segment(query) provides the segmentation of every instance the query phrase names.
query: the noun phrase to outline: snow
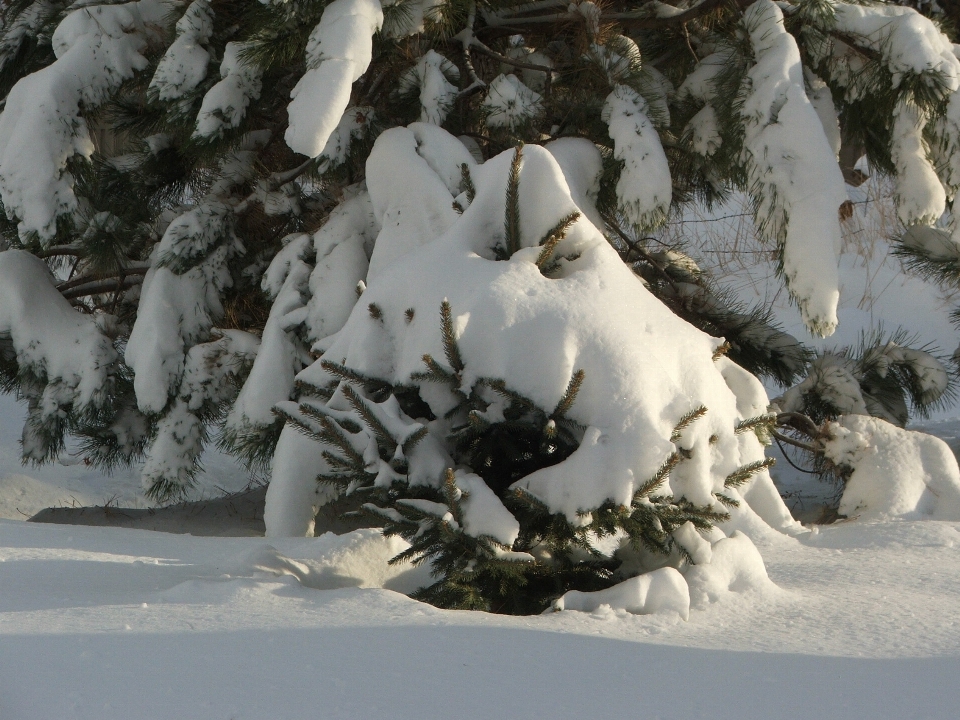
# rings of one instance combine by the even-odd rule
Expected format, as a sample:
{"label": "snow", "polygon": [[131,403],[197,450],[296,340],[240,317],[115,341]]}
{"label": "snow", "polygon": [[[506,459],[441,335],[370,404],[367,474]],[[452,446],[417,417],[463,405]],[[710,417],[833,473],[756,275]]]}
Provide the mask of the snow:
{"label": "snow", "polygon": [[293,151],[315,158],[321,154],[349,104],[352,84],[366,71],[372,56],[372,35],[383,26],[383,13],[379,2],[375,0],[335,0],[324,9],[320,20],[309,37],[306,50],[307,70],[291,92],[292,101],[288,106],[289,123],[285,135],[286,142]]}
{"label": "snow", "polygon": [[455,479],[456,486],[462,493],[460,500],[463,516],[464,532],[474,537],[488,536],[507,547],[511,547],[519,535],[520,527],[518,522],[481,478],[476,474],[459,472]]}
{"label": "snow", "polygon": [[[893,76],[894,87],[898,87],[904,75],[938,75],[952,85],[951,89],[956,91],[960,77],[960,62],[954,53],[952,44],[933,22],[912,8],[893,5],[859,5],[836,2],[834,6],[837,30],[855,36],[858,42],[882,55],[883,59]],[[929,83],[934,84],[938,81],[930,76]]]}
{"label": "snow", "polygon": [[605,606],[613,611],[622,610],[635,615],[642,615],[660,613],[675,613],[684,620],[689,619],[690,599],[688,586],[682,575],[674,568],[666,567],[627,580],[604,590],[592,592],[569,591],[555,601],[553,607],[554,611],[573,610],[584,612],[594,612]]}
{"label": "snow", "polygon": [[542,111],[542,96],[527,86],[514,74],[501,74],[491,81],[482,104],[486,117],[487,127],[515,129],[535,117]]}
{"label": "snow", "polygon": [[928,434],[899,428],[880,419],[861,415],[846,415],[828,427],[832,437],[825,442],[825,453],[834,463],[853,469],[845,485],[838,510],[843,515],[865,520],[887,517],[924,518],[960,520],[960,470],[953,452],[943,440]]}
{"label": "snow", "polygon": [[34,379],[25,383],[22,391],[31,404],[31,418],[24,430],[24,455],[38,461],[45,459],[51,450],[38,434],[39,429],[57,423],[64,408],[71,407],[94,412],[107,401],[108,372],[117,359],[114,347],[91,316],[77,313],[56,289],[56,281],[45,263],[26,251],[8,250],[0,253],[0,344],[4,355],[15,360],[24,374]]}
{"label": "snow", "polygon": [[5,718],[60,717],[137,718],[297,718],[319,712],[329,719],[387,716],[401,720],[448,717],[452,706],[464,720],[494,717],[586,717],[601,707],[611,716],[736,720],[952,718],[960,695],[955,680],[960,670],[960,624],[954,619],[960,584],[960,526],[938,521],[838,524],[799,539],[756,540],[779,592],[726,594],[727,600],[692,609],[687,623],[668,613],[637,616],[609,607],[523,618],[438,610],[376,586],[414,579],[388,576],[379,561],[393,548],[361,534],[311,539],[202,538],[109,528],[53,526],[0,520],[0,682]]}
{"label": "snow", "polygon": [[176,24],[177,37],[167,50],[161,59],[148,88],[161,101],[178,100],[197,88],[206,76],[210,55],[203,45],[213,33],[213,13],[208,0],[194,0]]}
{"label": "snow", "polygon": [[73,177],[66,169],[67,161],[75,155],[90,158],[94,148],[85,120],[80,116],[80,107],[95,108],[123,83],[149,64],[142,53],[154,26],[161,26],[169,7],[159,0],[144,0],[140,2],[79,8],[67,14],[53,34],[52,44],[57,60],[50,65],[19,80],[8,95],[0,119],[0,197],[9,218],[19,220],[18,229],[22,238],[35,233],[43,242],[49,242],[55,234],[57,218],[77,211],[77,201],[73,191]]}
{"label": "snow", "polygon": [[645,229],[659,225],[665,218],[672,199],[672,183],[666,157],[659,138],[648,115],[647,101],[631,88],[625,85],[617,85],[604,102],[601,119],[608,124],[608,132],[614,143],[614,157],[625,162],[617,184],[617,196],[622,212],[633,225]]}
{"label": "snow", "polygon": [[902,101],[895,109],[891,144],[891,159],[897,167],[896,182],[896,199],[900,220],[906,225],[917,223],[929,225],[935,223],[944,212],[946,205],[946,193],[928,156],[928,149],[922,135],[926,119],[917,107]]}
{"label": "snow", "polygon": [[782,11],[770,0],[758,0],[745,11],[743,22],[749,33],[756,63],[748,72],[742,89],[743,103],[740,111],[745,125],[743,154],[756,207],[756,219],[763,235],[783,245],[783,274],[789,291],[798,304],[805,323],[811,332],[824,336],[832,335],[837,324],[836,310],[839,296],[838,259],[841,237],[837,211],[847,196],[835,153],[828,141],[817,113],[806,94],[799,50],[793,37],[784,29]]}
{"label": "snow", "polygon": [[429,50],[425,55],[418,59],[414,66],[400,77],[398,90],[401,94],[417,92],[421,108],[420,121],[437,125],[443,124],[458,94],[458,87],[454,84],[460,77],[458,68],[446,58],[433,50]]}
{"label": "snow", "polygon": [[262,89],[261,76],[262,71],[255,65],[245,63],[241,57],[246,45],[238,42],[228,42],[225,47],[220,68],[221,80],[207,91],[203,99],[197,116],[194,137],[201,138],[210,138],[222,134],[225,130],[238,127],[245,116],[247,108],[251,101],[259,98]]}

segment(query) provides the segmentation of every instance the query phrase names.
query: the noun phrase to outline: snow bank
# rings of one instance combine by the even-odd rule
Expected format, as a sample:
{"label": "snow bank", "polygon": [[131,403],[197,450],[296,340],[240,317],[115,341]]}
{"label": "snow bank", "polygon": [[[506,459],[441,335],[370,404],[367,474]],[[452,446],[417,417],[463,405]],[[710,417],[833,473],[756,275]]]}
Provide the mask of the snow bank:
{"label": "snow bank", "polygon": [[849,415],[830,425],[831,438],[824,442],[824,452],[833,462],[852,471],[846,482],[838,510],[842,515],[864,519],[873,519],[895,516],[911,519],[960,520],[960,470],[955,456],[947,444],[934,436],[902,429],[880,419],[863,415]]}
{"label": "snow bank", "polygon": [[405,541],[397,537],[386,537],[377,529],[363,529],[340,535],[325,533],[295,553],[283,554],[270,544],[264,544],[225,563],[224,570],[232,574],[244,574],[254,571],[295,578],[301,586],[318,590],[327,590],[350,587],[363,588],[386,588],[410,594],[430,580],[427,567],[415,568],[403,563],[390,565],[389,560],[409,547]]}
{"label": "snow bank", "polygon": [[729,537],[720,539],[713,544],[710,563],[690,567],[685,576],[689,587],[691,607],[703,610],[708,604],[720,601],[731,593],[774,593],[778,590],[776,586],[769,578],[760,553],[747,535],[740,532],[735,532]]}

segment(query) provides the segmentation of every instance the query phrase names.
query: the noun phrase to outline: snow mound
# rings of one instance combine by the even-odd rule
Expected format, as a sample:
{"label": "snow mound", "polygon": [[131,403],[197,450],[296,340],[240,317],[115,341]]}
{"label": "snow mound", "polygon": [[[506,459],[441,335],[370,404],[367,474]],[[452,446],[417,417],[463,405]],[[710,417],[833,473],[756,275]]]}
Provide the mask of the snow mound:
{"label": "snow mound", "polygon": [[738,531],[728,537],[722,538],[713,544],[709,564],[690,566],[685,576],[689,589],[691,606],[696,609],[702,609],[711,603],[722,601],[729,593],[744,593],[748,592],[761,593],[778,591],[777,587],[769,578],[760,553],[747,535]]}
{"label": "snow mound", "polygon": [[690,596],[687,583],[682,575],[675,568],[665,567],[627,580],[604,590],[592,592],[569,591],[553,603],[554,611],[571,610],[586,612],[594,612],[606,604],[614,610],[622,610],[634,614],[641,615],[671,612],[676,612],[685,620],[689,618]]}
{"label": "snow mound", "polygon": [[960,472],[955,455],[944,441],[931,435],[903,429],[877,418],[861,415],[846,415],[830,425],[832,437],[824,443],[825,453],[834,463],[853,470],[846,482],[838,511],[843,515],[864,520],[898,516],[909,519],[960,520]]}
{"label": "snow mound", "polygon": [[386,538],[378,529],[362,529],[342,535],[326,533],[305,546],[309,552],[291,553],[296,557],[290,557],[268,544],[261,545],[225,564],[225,572],[234,575],[243,575],[253,571],[295,578],[302,586],[319,590],[326,590],[350,587],[363,588],[386,588],[409,594],[430,581],[427,568],[413,568],[408,564],[389,565],[389,560],[407,548],[409,544],[397,537]]}

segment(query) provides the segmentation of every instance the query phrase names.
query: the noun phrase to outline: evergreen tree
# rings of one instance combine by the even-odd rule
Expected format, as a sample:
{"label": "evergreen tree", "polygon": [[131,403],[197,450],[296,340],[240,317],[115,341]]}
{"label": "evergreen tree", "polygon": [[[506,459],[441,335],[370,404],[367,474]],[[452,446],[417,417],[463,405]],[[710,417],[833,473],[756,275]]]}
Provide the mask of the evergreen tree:
{"label": "evergreen tree", "polygon": [[[762,443],[845,413],[868,412],[898,423],[951,395],[943,363],[897,336],[816,357],[774,324],[767,309],[742,307],[683,250],[660,242],[659,227],[694,201],[711,205],[746,192],[759,230],[777,251],[781,276],[811,333],[830,335],[836,326],[840,219],[859,158],[893,179],[907,260],[939,281],[957,282],[960,235],[945,222],[960,176],[960,64],[940,27],[912,9],[879,3],[704,0],[699,3],[428,0],[203,0],[86,4],[4,1],[0,46],[0,172],[3,383],[27,403],[24,460],[50,462],[72,441],[86,461],[105,469],[142,460],[146,495],[165,502],[188,493],[209,439],[275,478],[266,520],[272,532],[308,532],[314,507],[342,492],[370,492],[367,510],[411,542],[410,557],[433,562],[439,581],[422,596],[443,605],[534,611],[567,589],[595,590],[660,562],[696,562],[696,543],[768,481]],[[789,388],[776,417],[752,373]],[[539,308],[526,338],[507,333],[516,307]],[[602,386],[621,382],[639,396],[601,409]],[[563,501],[550,495],[578,473],[590,491]],[[621,286],[635,307],[602,305],[606,284]],[[617,538],[638,556],[603,554],[603,538]],[[546,354],[527,366],[507,343]],[[490,266],[450,259],[457,246]],[[423,283],[421,295],[408,295],[398,277]],[[474,533],[480,516],[503,520]],[[543,305],[517,300],[540,292]],[[617,356],[616,332],[630,351]]]}

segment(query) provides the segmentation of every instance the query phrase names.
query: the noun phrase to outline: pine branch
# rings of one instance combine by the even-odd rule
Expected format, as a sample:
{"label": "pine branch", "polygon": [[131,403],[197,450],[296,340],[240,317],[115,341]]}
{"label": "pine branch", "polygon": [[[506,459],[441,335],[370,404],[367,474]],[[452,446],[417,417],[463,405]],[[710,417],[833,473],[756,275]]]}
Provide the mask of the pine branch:
{"label": "pine branch", "polygon": [[397,445],[397,441],[376,415],[352,386],[345,384],[342,388],[342,392],[356,412],[360,415],[363,420],[381,442],[383,447],[393,452]]}
{"label": "pine branch", "polygon": [[544,266],[552,257],[557,245],[565,238],[568,230],[581,216],[579,212],[572,212],[560,220],[544,237],[539,244],[542,248],[541,252],[536,261],[536,265],[543,270]]}
{"label": "pine branch", "polygon": [[443,347],[446,358],[450,366],[458,376],[463,371],[465,366],[458,346],[457,339],[453,323],[450,303],[445,298],[441,304],[441,328]]}
{"label": "pine branch", "polygon": [[468,203],[472,204],[476,196],[476,190],[471,175],[469,167],[465,162],[461,166],[461,176],[460,191],[466,193]]}
{"label": "pine branch", "polygon": [[763,427],[770,428],[776,421],[776,415],[770,413],[743,420],[736,424],[735,429],[735,434],[742,434],[748,431]]}
{"label": "pine branch", "polygon": [[672,432],[670,438],[671,442],[677,442],[681,438],[683,430],[690,426],[693,422],[706,414],[707,408],[701,405],[685,414],[679,419]]}
{"label": "pine branch", "polygon": [[520,225],[519,187],[523,145],[516,146],[510,167],[506,192],[505,217],[505,228],[506,258],[512,257],[521,248],[522,244]]}
{"label": "pine branch", "polygon": [[724,487],[729,488],[736,488],[741,486],[751,479],[754,475],[763,470],[773,466],[776,462],[775,458],[765,458],[764,460],[752,462],[739,468],[724,479]]}
{"label": "pine branch", "polygon": [[673,452],[658,469],[654,476],[640,487],[634,494],[633,502],[635,504],[648,496],[666,480],[672,470],[678,465],[682,458],[678,452]]}
{"label": "pine branch", "polygon": [[550,417],[551,420],[556,420],[564,417],[574,404],[585,377],[585,371],[579,368],[572,376],[564,393]]}

